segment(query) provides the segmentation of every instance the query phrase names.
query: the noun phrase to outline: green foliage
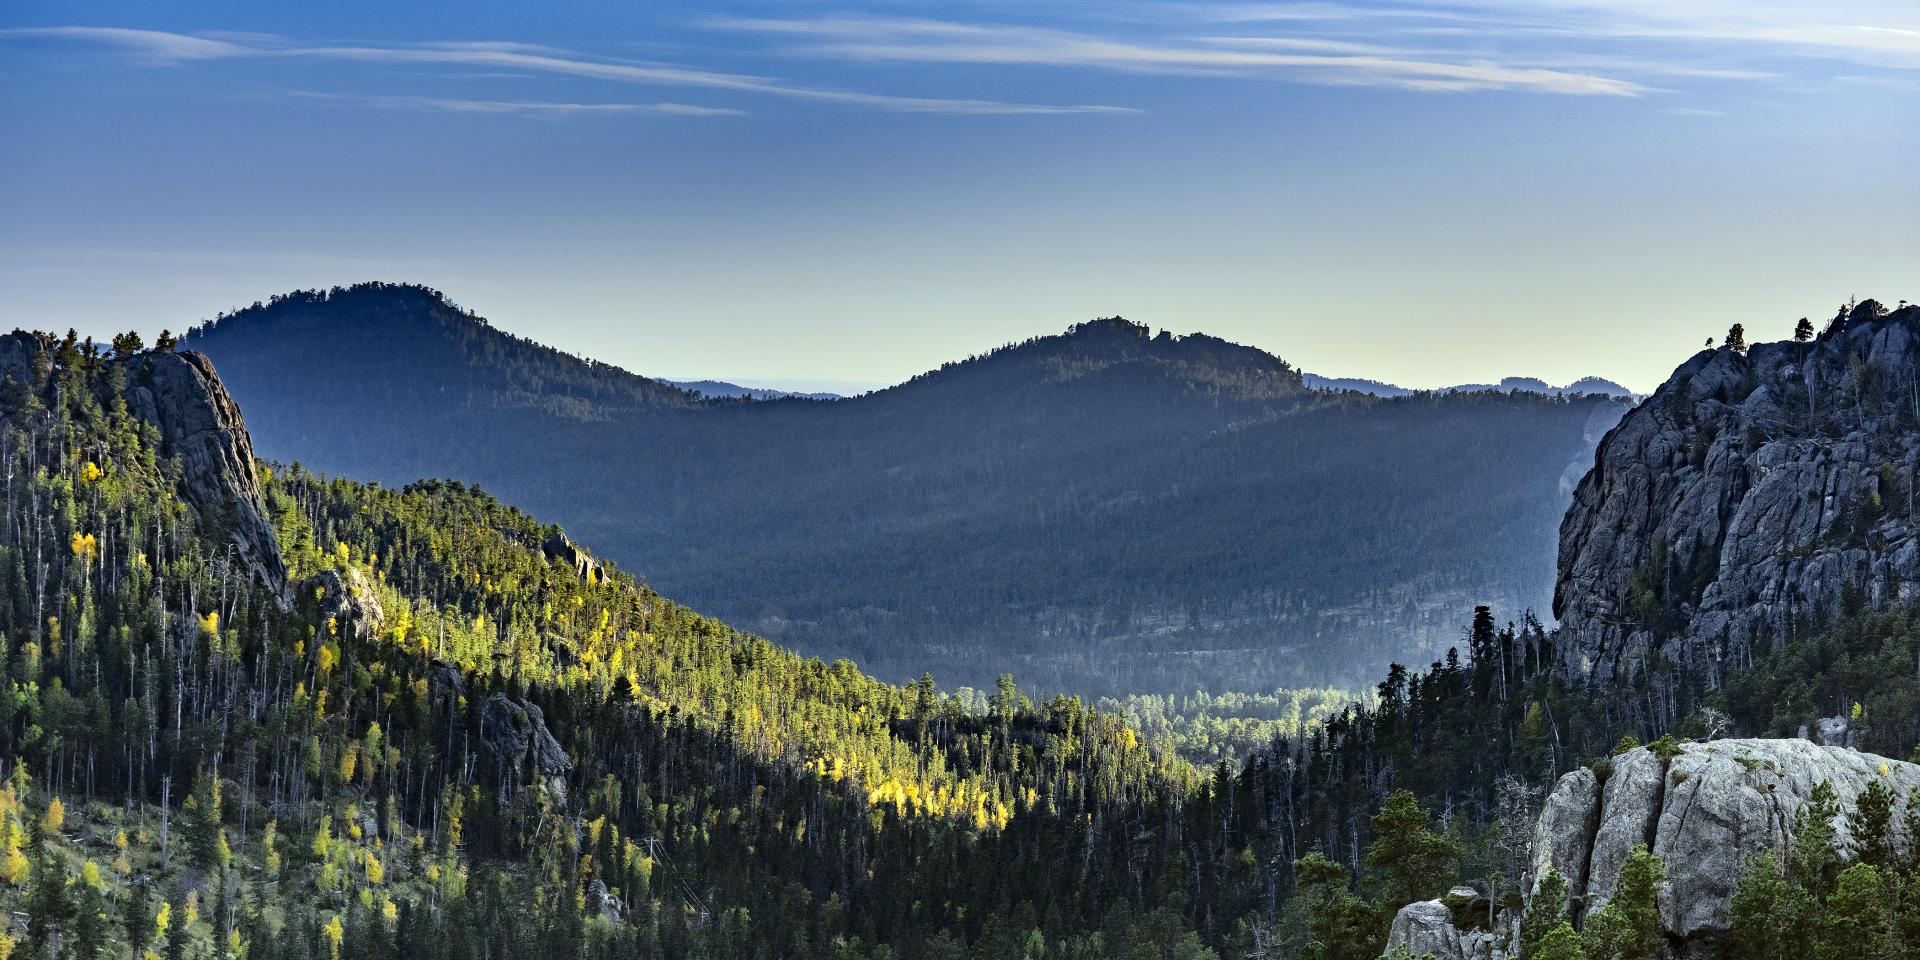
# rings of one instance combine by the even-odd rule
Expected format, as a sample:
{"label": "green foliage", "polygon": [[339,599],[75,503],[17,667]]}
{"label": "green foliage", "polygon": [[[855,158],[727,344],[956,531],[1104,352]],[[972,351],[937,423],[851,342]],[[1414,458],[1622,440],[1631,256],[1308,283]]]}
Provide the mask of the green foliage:
{"label": "green foliage", "polygon": [[1808,800],[1795,814],[1789,871],[1793,884],[1817,901],[1823,901],[1831,891],[1841,865],[1840,852],[1837,848],[1834,821],[1841,813],[1836,793],[1830,783],[1822,781],[1815,784]]}
{"label": "green foliage", "polygon": [[1521,920],[1520,943],[1522,955],[1529,957],[1537,957],[1549,935],[1563,926],[1568,926],[1569,887],[1566,878],[1550,866],[1539,879],[1538,887],[1528,901]]}
{"label": "green foliage", "polygon": [[1920,608],[1905,606],[1838,617],[1827,623],[1796,621],[1791,636],[1776,649],[1762,650],[1750,667],[1732,676],[1724,693],[1724,707],[1739,727],[1760,735],[1795,736],[1799,728],[1826,716],[1851,715],[1855,704],[1859,704],[1862,722],[1855,727],[1859,748],[1886,756],[1905,757],[1920,744],[1913,724],[1901,722],[1876,723],[1876,718],[1909,718],[1920,714],[1920,678],[1912,667],[1920,657]]}
{"label": "green foliage", "polygon": [[1756,856],[1748,863],[1730,904],[1731,948],[1733,955],[1754,960],[1795,960],[1805,956],[1804,930],[1800,929],[1805,910],[1797,891],[1788,885],[1780,863],[1770,850]]}
{"label": "green foliage", "polygon": [[[1769,853],[1754,859],[1743,876],[1730,910],[1735,954],[1765,960],[1854,960],[1892,960],[1910,955],[1915,933],[1920,933],[1920,863],[1911,858],[1875,864],[1866,858],[1867,850],[1885,851],[1875,837],[1856,847],[1861,858],[1850,864],[1842,862],[1831,824],[1838,807],[1832,788],[1822,782],[1797,819],[1789,863],[1784,871]],[[1879,822],[1891,792],[1865,791],[1847,817],[1854,829]]]}
{"label": "green foliage", "polygon": [[1307,913],[1307,941],[1303,953],[1307,960],[1373,960],[1380,955],[1385,933],[1383,923],[1391,915],[1351,892],[1349,870],[1317,853],[1308,855],[1295,863],[1297,890]]}
{"label": "green foliage", "polygon": [[1664,863],[1642,844],[1630,854],[1622,867],[1616,888],[1603,907],[1587,918],[1584,931],[1584,951],[1592,960],[1657,960],[1665,954],[1666,943],[1658,903],[1659,890],[1665,879]]}
{"label": "green foliage", "polygon": [[1385,905],[1392,909],[1437,895],[1444,890],[1454,876],[1461,849],[1458,843],[1432,829],[1429,815],[1410,791],[1401,789],[1391,792],[1381,810],[1371,819],[1375,838],[1366,853],[1366,864],[1379,874],[1385,891]]}
{"label": "green foliage", "polygon": [[1584,960],[1588,957],[1582,937],[1575,931],[1570,922],[1563,920],[1546,931],[1535,945],[1524,954],[1527,960]]}
{"label": "green foliage", "polygon": [[1854,809],[1848,813],[1849,833],[1852,839],[1854,857],[1861,862],[1878,867],[1894,866],[1896,843],[1893,814],[1897,796],[1881,779],[1872,779],[1856,799]]}

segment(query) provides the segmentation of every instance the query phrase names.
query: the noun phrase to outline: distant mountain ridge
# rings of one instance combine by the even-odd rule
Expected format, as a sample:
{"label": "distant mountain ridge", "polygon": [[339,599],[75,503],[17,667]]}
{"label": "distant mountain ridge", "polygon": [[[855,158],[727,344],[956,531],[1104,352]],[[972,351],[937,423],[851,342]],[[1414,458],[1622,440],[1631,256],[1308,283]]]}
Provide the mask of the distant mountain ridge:
{"label": "distant mountain ridge", "polygon": [[[1540,379],[1531,377],[1507,377],[1497,384],[1469,383],[1439,388],[1427,392],[1441,393],[1498,391],[1503,392],[1522,391],[1556,396],[1595,394],[1624,399],[1636,399],[1638,395],[1622,385],[1603,378],[1588,376],[1561,387],[1552,386]],[[1422,391],[1372,379],[1328,377],[1306,372],[1302,377],[1310,388],[1324,390],[1349,390],[1383,397],[1405,397]]]}
{"label": "distant mountain ridge", "polygon": [[829,403],[716,399],[507,336],[424,288],[372,286],[290,295],[222,317],[189,335],[186,345],[211,356],[248,417],[263,456],[391,485],[437,475],[479,484],[507,501],[561,520],[582,541],[698,608],[820,657],[850,656],[885,677],[911,677],[928,668],[946,680],[981,685],[1010,670],[1037,688],[1096,693],[1360,682],[1390,659],[1424,659],[1455,641],[1462,611],[1484,601],[1512,614],[1546,606],[1555,527],[1567,501],[1561,478],[1589,464],[1593,444],[1626,407],[1609,399],[1490,393],[1386,398],[1311,390],[1297,369],[1267,352],[1199,334],[1180,336],[1110,317],[950,363],[890,388]]}
{"label": "distant mountain ridge", "polygon": [[676,387],[708,397],[719,398],[762,400],[779,399],[836,400],[844,398],[842,394],[829,392],[807,392],[745,386],[731,382],[710,379],[690,381],[661,381]]}

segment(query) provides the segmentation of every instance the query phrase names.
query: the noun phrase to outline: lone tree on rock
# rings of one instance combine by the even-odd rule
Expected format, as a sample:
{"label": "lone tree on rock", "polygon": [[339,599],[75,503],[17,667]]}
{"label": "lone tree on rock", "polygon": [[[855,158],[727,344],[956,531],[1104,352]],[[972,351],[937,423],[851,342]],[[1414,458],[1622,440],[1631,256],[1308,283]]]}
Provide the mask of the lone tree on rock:
{"label": "lone tree on rock", "polygon": [[1730,327],[1725,339],[1725,346],[1738,353],[1744,354],[1748,350],[1744,337],[1744,328],[1742,324],[1736,323]]}
{"label": "lone tree on rock", "polygon": [[1801,317],[1794,330],[1794,340],[1804,342],[1811,340],[1814,334],[1814,329],[1808,317]]}

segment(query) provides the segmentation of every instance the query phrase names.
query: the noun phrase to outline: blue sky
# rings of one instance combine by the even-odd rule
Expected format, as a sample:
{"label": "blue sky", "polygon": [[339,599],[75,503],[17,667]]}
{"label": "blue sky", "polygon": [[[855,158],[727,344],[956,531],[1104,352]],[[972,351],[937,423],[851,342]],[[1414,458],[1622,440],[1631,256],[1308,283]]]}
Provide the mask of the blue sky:
{"label": "blue sky", "polygon": [[412,4],[70,3],[13,0],[0,16],[0,320],[95,333],[181,326],[279,291],[371,279],[423,281],[516,332],[657,376],[876,384],[1100,314],[1255,343],[1314,371],[1432,385],[1530,373],[1559,383],[1593,372],[1644,390],[1734,320],[1768,339],[1854,295],[1899,299],[1920,291],[1920,7],[1907,1],[1764,2],[1024,3]]}

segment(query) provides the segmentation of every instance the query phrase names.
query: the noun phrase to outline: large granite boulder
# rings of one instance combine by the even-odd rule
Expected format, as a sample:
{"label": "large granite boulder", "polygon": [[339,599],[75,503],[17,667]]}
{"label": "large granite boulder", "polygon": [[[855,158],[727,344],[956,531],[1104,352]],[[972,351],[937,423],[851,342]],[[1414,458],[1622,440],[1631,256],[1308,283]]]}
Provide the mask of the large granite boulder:
{"label": "large granite boulder", "polygon": [[1804,622],[1818,621],[1853,604],[1876,606],[1920,597],[1920,432],[1912,427],[1914,396],[1920,396],[1920,306],[1889,311],[1870,300],[1837,317],[1817,339],[1757,344],[1744,354],[1728,347],[1699,352],[1606,435],[1562,525],[1554,613],[1560,619],[1559,646],[1571,665],[1600,679],[1635,672],[1657,654],[1698,670],[1712,683]]}
{"label": "large granite boulder", "polygon": [[565,776],[574,766],[564,749],[552,735],[544,721],[544,714],[536,704],[495,692],[483,702],[480,719],[481,740],[503,798],[513,795],[523,785],[538,786],[563,805],[565,800]]}
{"label": "large granite boulder", "polygon": [[1386,957],[1396,957],[1403,948],[1407,956],[1416,959],[1430,956],[1434,960],[1507,960],[1512,930],[1499,933],[1472,927],[1463,930],[1458,925],[1453,903],[1478,898],[1479,893],[1471,888],[1456,888],[1446,898],[1412,903],[1401,908],[1394,917],[1386,946]]}
{"label": "large granite boulder", "polygon": [[1401,908],[1394,917],[1388,939],[1387,952],[1389,956],[1402,947],[1414,958],[1431,955],[1435,960],[1465,960],[1460,934],[1454,925],[1450,910],[1441,900],[1431,900],[1413,903]]}
{"label": "large granite boulder", "polygon": [[[1660,903],[1667,932],[1688,956],[1718,956],[1729,930],[1729,903],[1749,860],[1765,850],[1785,857],[1796,815],[1822,780],[1833,786],[1843,815],[1835,821],[1840,848],[1847,851],[1850,839],[1844,817],[1870,782],[1882,781],[1896,795],[1895,823],[1900,822],[1913,791],[1920,790],[1920,766],[1805,740],[1730,739],[1683,746],[1669,758],[1643,746],[1616,757],[1603,785],[1589,769],[1569,773],[1557,783],[1538,820],[1534,846],[1535,884],[1549,867],[1567,878],[1577,922],[1599,910],[1612,894],[1627,856],[1640,843],[1664,859],[1668,878]],[[1920,854],[1911,837],[1896,838],[1901,855]]]}

